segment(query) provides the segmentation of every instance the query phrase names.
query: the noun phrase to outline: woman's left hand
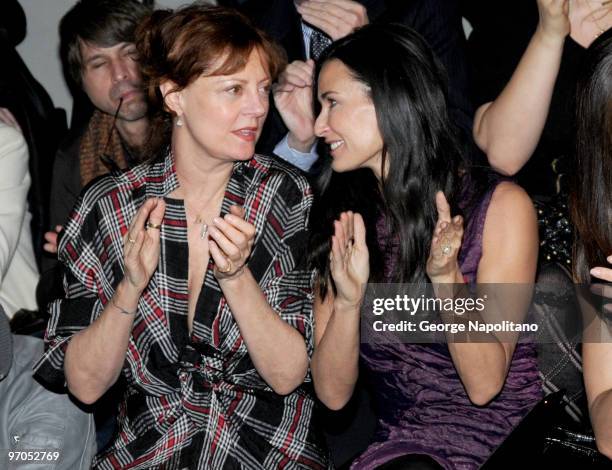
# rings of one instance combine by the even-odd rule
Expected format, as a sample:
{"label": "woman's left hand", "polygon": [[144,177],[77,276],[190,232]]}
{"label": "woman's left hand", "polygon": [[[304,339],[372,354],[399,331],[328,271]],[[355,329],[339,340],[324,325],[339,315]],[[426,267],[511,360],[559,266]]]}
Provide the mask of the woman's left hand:
{"label": "woman's left hand", "polygon": [[236,277],[242,273],[250,255],[255,235],[255,229],[254,225],[244,220],[245,212],[244,208],[240,206],[232,206],[229,213],[222,218],[217,216],[213,221],[214,225],[209,228],[209,250],[215,264],[214,275],[219,280],[228,279]]}
{"label": "woman's left hand", "polygon": [[426,267],[426,271],[432,283],[456,283],[462,278],[457,259],[461,245],[463,233],[463,219],[460,215],[451,219],[450,207],[442,192],[438,191],[436,195],[436,203],[438,214],[438,219],[432,239],[429,258]]}

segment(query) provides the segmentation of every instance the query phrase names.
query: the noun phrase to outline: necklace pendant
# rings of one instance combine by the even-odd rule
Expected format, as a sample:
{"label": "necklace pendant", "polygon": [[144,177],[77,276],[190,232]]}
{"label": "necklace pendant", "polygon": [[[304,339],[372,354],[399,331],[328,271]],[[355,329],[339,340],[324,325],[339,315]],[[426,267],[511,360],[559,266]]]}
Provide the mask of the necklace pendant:
{"label": "necklace pendant", "polygon": [[200,239],[202,239],[202,240],[206,237],[208,230],[208,225],[204,223],[203,222],[200,231]]}

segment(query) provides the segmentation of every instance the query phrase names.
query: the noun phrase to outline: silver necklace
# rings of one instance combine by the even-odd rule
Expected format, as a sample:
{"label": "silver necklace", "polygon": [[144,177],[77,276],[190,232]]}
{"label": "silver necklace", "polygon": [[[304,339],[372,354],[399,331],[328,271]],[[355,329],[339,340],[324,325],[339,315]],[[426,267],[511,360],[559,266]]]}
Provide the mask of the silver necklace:
{"label": "silver necklace", "polygon": [[200,231],[200,238],[201,240],[205,239],[206,236],[208,231],[208,225],[200,215],[196,216],[195,223],[197,224],[201,224]]}

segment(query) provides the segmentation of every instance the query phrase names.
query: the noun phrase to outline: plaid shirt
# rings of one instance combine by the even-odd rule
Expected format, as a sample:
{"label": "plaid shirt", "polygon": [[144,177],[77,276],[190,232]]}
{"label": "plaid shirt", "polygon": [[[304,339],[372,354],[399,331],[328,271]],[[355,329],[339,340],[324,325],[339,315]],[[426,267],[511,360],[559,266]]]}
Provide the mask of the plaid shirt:
{"label": "plaid shirt", "polygon": [[[188,297],[188,259],[187,226],[183,201],[166,197],[178,187],[173,158],[170,154],[161,160],[100,178],[84,191],[71,215],[59,247],[59,257],[67,266],[65,282],[66,298],[50,304],[51,317],[46,333],[47,351],[36,367],[37,374],[50,383],[65,385],[63,366],[66,348],[73,334],[89,326],[101,313],[123,276],[123,238],[138,208],[150,197],[165,197],[167,207],[161,230],[161,251],[159,265],[139,303],[123,369],[127,389],[119,406],[119,434],[110,448],[95,458],[94,467],[102,469],[150,468],[181,469],[327,468],[328,458],[311,426],[314,403],[310,380],[286,397],[275,394],[255,369],[233,316],[214,276],[211,258],[197,304],[191,337],[187,327]],[[224,215],[232,204],[244,205],[247,219],[256,226],[256,238],[248,265],[272,308],[304,336],[309,354],[313,352],[311,272],[304,267],[307,221],[312,201],[311,189],[303,176],[272,158],[256,156],[247,162],[236,162],[221,207]]]}

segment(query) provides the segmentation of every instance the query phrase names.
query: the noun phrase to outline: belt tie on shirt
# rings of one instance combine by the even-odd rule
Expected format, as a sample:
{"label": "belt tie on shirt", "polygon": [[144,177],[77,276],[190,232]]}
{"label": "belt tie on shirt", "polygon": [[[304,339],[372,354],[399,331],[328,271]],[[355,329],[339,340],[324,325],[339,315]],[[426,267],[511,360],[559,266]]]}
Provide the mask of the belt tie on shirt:
{"label": "belt tie on shirt", "polygon": [[200,378],[204,380],[205,384],[210,384],[211,387],[215,388],[215,385],[222,381],[224,377],[224,363],[222,355],[214,348],[206,344],[198,344],[196,349],[191,345],[187,345],[182,351],[179,361],[180,367],[179,378],[184,377],[184,373],[192,374],[197,373]]}

